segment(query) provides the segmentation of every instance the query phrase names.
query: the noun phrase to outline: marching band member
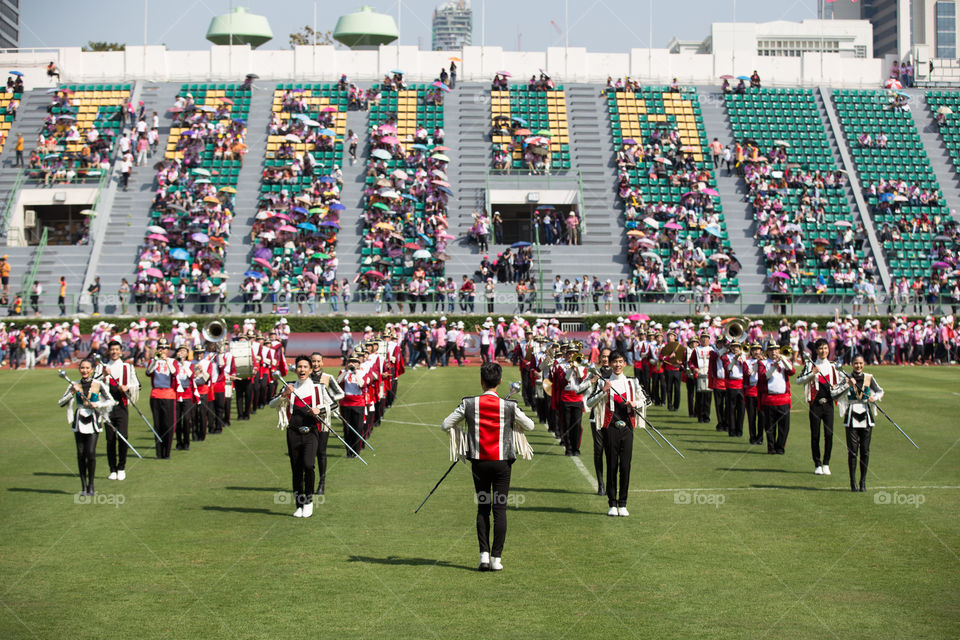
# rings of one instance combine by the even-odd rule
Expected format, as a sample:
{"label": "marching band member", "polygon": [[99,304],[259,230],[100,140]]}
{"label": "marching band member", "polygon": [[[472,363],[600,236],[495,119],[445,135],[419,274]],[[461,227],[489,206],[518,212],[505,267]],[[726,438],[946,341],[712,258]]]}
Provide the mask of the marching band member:
{"label": "marching band member", "polygon": [[279,395],[270,400],[269,407],[278,409],[279,415],[278,428],[286,428],[287,443],[293,477],[293,495],[297,507],[293,517],[311,517],[313,513],[313,497],[315,482],[314,462],[316,458],[319,439],[318,420],[323,418],[326,396],[322,385],[315,384],[310,378],[311,370],[310,357],[298,355],[294,364],[298,380],[285,386]]}
{"label": "marching band member", "polygon": [[[835,367],[829,360],[829,346],[826,340],[821,338],[814,345],[817,360],[813,363],[804,357],[804,370],[797,378],[797,383],[804,385],[804,396],[809,406],[808,414],[810,427],[812,456],[816,475],[830,475],[829,463],[831,457],[834,426],[834,398],[839,393],[835,391],[842,381]],[[820,441],[821,423],[825,437],[822,459],[820,452]]]}
{"label": "marching band member", "polygon": [[176,421],[177,378],[179,374],[180,366],[176,361],[168,356],[169,342],[164,338],[160,338],[157,343],[155,353],[146,368],[146,375],[150,377],[152,385],[150,400],[154,426],[161,438],[156,445],[156,455],[158,459],[169,459]]}
{"label": "marching band member", "polygon": [[216,368],[210,351],[204,351],[201,357],[192,363],[193,378],[198,398],[198,405],[195,413],[194,430],[195,440],[204,441],[207,433],[218,433],[220,428],[211,409],[214,398],[212,381],[216,375]]}
{"label": "marching band member", "polygon": [[325,400],[324,405],[327,415],[323,426],[319,428],[317,456],[317,474],[320,480],[316,491],[316,495],[325,495],[325,480],[327,465],[327,455],[326,451],[330,433],[329,421],[332,420],[331,402],[336,403],[344,397],[344,393],[334,377],[323,372],[323,355],[317,352],[310,354],[311,373],[310,378],[315,385],[319,385],[325,390],[324,394]]}
{"label": "marching band member", "polygon": [[91,359],[83,359],[79,365],[80,380],[69,385],[59,401],[60,407],[67,406],[67,420],[74,432],[77,450],[78,468],[82,486],[81,495],[94,496],[94,484],[96,461],[96,447],[98,436],[104,424],[109,422],[106,416],[112,409],[114,402],[105,384],[93,379],[94,365]]}
{"label": "marching band member", "polygon": [[678,411],[680,404],[681,370],[686,359],[686,348],[678,341],[676,329],[669,329],[666,335],[667,340],[660,350],[659,362],[663,368],[664,391],[664,401],[668,411]]}
{"label": "marching band member", "polygon": [[[623,375],[626,359],[622,353],[615,351],[609,356],[610,376],[588,400],[588,406],[603,405],[602,416],[602,426],[607,464],[606,487],[609,508],[608,515],[626,517],[630,515],[626,507],[628,497],[633,440],[633,429],[637,427],[636,412],[643,414],[649,402],[638,382]],[[646,428],[643,423],[639,428]]]}
{"label": "marching band member", "polygon": [[691,372],[691,377],[695,378],[695,393],[694,412],[699,423],[710,423],[711,391],[709,387],[710,357],[712,350],[709,344],[709,336],[708,332],[703,332],[698,340],[695,336],[691,338],[692,346],[688,361],[688,366]]}
{"label": "marching band member", "polygon": [[559,395],[561,416],[559,423],[562,429],[562,440],[565,447],[565,454],[569,456],[579,456],[582,437],[582,416],[584,411],[583,392],[590,388],[590,381],[587,377],[585,368],[577,360],[578,356],[582,357],[579,347],[572,343],[566,349],[567,361],[560,365],[562,373],[561,381],[562,387]]}
{"label": "marching band member", "polygon": [[[864,372],[864,357],[856,356],[852,363],[853,374],[848,376],[838,390],[838,404],[846,431],[848,454],[848,462],[851,491],[866,492],[866,477],[869,461],[871,437],[876,415],[876,403],[882,399],[884,392],[872,375]],[[856,471],[859,454],[860,482],[856,483]]]}
{"label": "marching band member", "polygon": [[[253,378],[250,376],[246,377],[235,377],[233,381],[237,407],[238,420],[249,420],[253,404]],[[253,339],[254,335],[253,331],[248,329],[245,333],[241,335],[240,341],[253,343]],[[251,356],[252,360],[251,365],[254,375],[257,371],[256,357],[253,353],[252,344],[251,345]]]}
{"label": "marching band member", "polygon": [[755,343],[750,346],[750,355],[746,361],[744,377],[744,389],[745,411],[747,418],[750,444],[763,444],[764,434],[763,413],[758,410],[758,372],[759,364],[762,358],[762,347],[759,343]]}
{"label": "marching band member", "polygon": [[108,418],[114,428],[106,431],[108,463],[110,467],[109,479],[125,480],[125,467],[128,447],[126,443],[117,436],[117,432],[128,438],[129,409],[128,402],[137,402],[140,386],[134,366],[123,361],[123,348],[121,342],[115,339],[108,343],[108,361],[105,366],[106,379],[110,395],[115,403]]}
{"label": "marching band member", "polygon": [[768,453],[784,455],[790,425],[790,414],[791,402],[789,377],[795,373],[792,363],[780,354],[780,346],[774,339],[767,344],[767,358],[760,363],[758,372],[760,405],[765,414],[764,418],[766,430]]}
{"label": "marching band member", "polygon": [[221,343],[218,347],[217,355],[214,359],[217,375],[213,383],[214,401],[214,414],[220,418],[220,425],[225,426],[230,426],[232,391],[233,382],[236,378],[236,366],[234,357],[228,346]]}
{"label": "marching band member", "polygon": [[729,345],[729,352],[720,357],[724,367],[724,372],[726,392],[726,408],[727,414],[726,423],[728,427],[728,437],[742,437],[742,433],[745,405],[743,386],[746,366],[744,357],[741,352],[742,346],[739,342],[731,341]]}
{"label": "marching band member", "polygon": [[717,418],[716,431],[728,431],[726,420],[727,415],[726,406],[726,389],[725,370],[721,358],[726,352],[725,340],[721,335],[716,338],[714,346],[711,350],[710,357],[710,364],[708,377],[709,387],[713,392],[715,411]]}
{"label": "marching band member", "polygon": [[663,365],[660,358],[663,345],[663,334],[659,331],[654,331],[652,337],[649,341],[646,353],[647,357],[647,366],[649,374],[651,394],[651,399],[656,406],[662,406],[666,404],[666,394]]}
{"label": "marching band member", "polygon": [[195,384],[193,370],[187,360],[189,349],[186,344],[181,344],[176,351],[176,359],[179,368],[176,376],[177,380],[176,403],[176,450],[189,451],[191,438],[194,430],[192,426],[196,418],[192,413],[198,409],[199,397]]}
{"label": "marching band member", "polygon": [[[507,503],[509,494],[511,467],[517,455],[514,445],[513,431],[516,427],[525,431],[534,430],[534,424],[512,400],[501,399],[496,392],[502,377],[502,367],[493,361],[481,365],[481,384],[483,392],[480,396],[464,398],[458,406],[441,424],[444,432],[457,428],[461,422],[466,422],[465,455],[471,464],[477,505],[477,530],[480,553],[479,571],[499,571],[503,569],[501,560],[507,529]],[[491,510],[493,512],[494,536],[492,546],[489,540]]]}
{"label": "marching band member", "polygon": [[[344,425],[344,438],[354,451],[358,451],[361,443],[356,434],[362,432],[364,428],[365,389],[367,382],[366,376],[360,367],[360,358],[355,352],[346,358],[347,363],[340,371],[337,378],[338,385],[342,388],[344,395],[340,402],[339,411],[344,422],[349,423],[351,430]],[[346,457],[354,457],[348,449]]]}
{"label": "marching band member", "polygon": [[[606,495],[603,470],[605,453],[604,433],[605,404],[598,402],[590,408],[590,417],[589,422],[592,436],[594,453],[594,464],[598,487],[598,495]],[[606,381],[612,374],[610,363],[611,348],[603,347],[599,352],[598,356],[600,377],[592,380],[592,386],[588,396],[588,400],[601,391]]]}

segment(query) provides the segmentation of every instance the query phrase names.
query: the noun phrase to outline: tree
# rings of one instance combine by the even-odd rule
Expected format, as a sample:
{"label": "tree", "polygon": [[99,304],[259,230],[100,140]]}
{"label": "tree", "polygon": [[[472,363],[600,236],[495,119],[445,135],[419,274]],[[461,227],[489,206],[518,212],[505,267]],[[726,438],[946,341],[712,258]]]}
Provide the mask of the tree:
{"label": "tree", "polygon": [[300,31],[290,34],[289,39],[291,48],[298,46],[309,45],[313,45],[315,36],[317,45],[335,45],[332,35],[332,31],[329,30],[325,32],[315,31],[309,26],[305,26]]}
{"label": "tree", "polygon": [[83,46],[81,51],[90,52],[119,51],[125,51],[125,44],[101,41],[88,41],[87,45]]}

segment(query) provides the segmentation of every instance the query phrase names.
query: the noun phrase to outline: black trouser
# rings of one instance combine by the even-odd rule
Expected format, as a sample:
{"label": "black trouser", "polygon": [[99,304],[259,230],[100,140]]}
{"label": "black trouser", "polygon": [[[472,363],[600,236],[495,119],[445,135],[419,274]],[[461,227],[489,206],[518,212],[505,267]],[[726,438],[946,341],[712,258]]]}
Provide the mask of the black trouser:
{"label": "black trouser", "polygon": [[680,404],[681,371],[678,369],[672,370],[667,368],[664,372],[665,388],[665,400],[668,411],[678,411]]}
{"label": "black trouser", "polygon": [[212,431],[212,427],[210,417],[210,404],[206,397],[206,393],[201,393],[198,405],[195,410],[195,416],[193,434],[195,440],[204,441],[207,434],[208,430]]}
{"label": "black trouser", "polygon": [[318,435],[318,442],[316,459],[317,461],[317,469],[318,483],[316,493],[321,494],[325,491],[325,480],[327,465],[327,446],[330,435],[330,431],[321,431]]}
{"label": "black trouser", "polygon": [[758,411],[758,395],[747,395],[745,398],[745,411],[747,418],[750,443],[762,443],[764,435],[763,420],[763,413]]}
{"label": "black trouser", "polygon": [[638,364],[634,366],[635,377],[647,396],[652,398],[652,394],[650,386],[650,377],[646,367]]}
{"label": "black trouser", "polygon": [[176,434],[177,448],[185,450],[189,449],[192,430],[192,424],[194,419],[193,412],[198,409],[192,399],[185,399],[177,401],[177,415]]}
{"label": "black trouser", "polygon": [[728,430],[726,407],[726,389],[714,389],[713,392],[715,410],[717,421],[717,430]]}
{"label": "black trouser", "polygon": [[66,311],[65,296],[58,296],[58,305],[60,312],[60,316],[66,315]]}
{"label": "black trouser", "polygon": [[565,401],[561,403],[561,415],[560,424],[562,431],[562,441],[565,447],[567,453],[579,453],[579,448],[582,436],[582,426],[583,402],[569,402]]}
{"label": "black trouser", "polygon": [[508,355],[504,337],[497,337],[496,340],[494,357],[497,358],[502,357],[507,359]]}
{"label": "black trouser", "polygon": [[604,465],[603,463],[605,454],[604,441],[604,430],[597,427],[595,419],[592,415],[589,421],[593,442],[593,456],[596,476],[598,484],[602,484],[604,477],[603,471]]}
{"label": "black trouser", "polygon": [[164,398],[150,397],[150,404],[154,427],[161,439],[156,443],[156,458],[169,458],[175,429],[176,419],[176,400],[172,398]]}
{"label": "black trouser", "polygon": [[125,470],[125,466],[128,448],[126,443],[117,436],[117,430],[123,437],[128,437],[128,428],[129,410],[127,406],[118,402],[111,411],[109,415],[109,420],[113,427],[107,426],[105,428],[107,447],[107,454],[108,462],[111,473],[121,470]]}
{"label": "black trouser", "polygon": [[872,427],[860,428],[846,427],[846,437],[848,452],[848,463],[851,486],[852,489],[856,484],[856,471],[858,452],[859,452],[860,480],[859,485],[865,488],[865,480],[867,473],[870,451],[870,445],[872,433]]}
{"label": "black trouser", "polygon": [[712,395],[709,389],[705,391],[697,391],[695,397],[695,406],[694,410],[699,422],[706,423],[710,422],[711,401]]}
{"label": "black trouser", "polygon": [[[346,406],[340,405],[339,411],[344,421],[348,423],[352,429],[344,425],[343,432],[343,437],[347,444],[355,451],[359,450],[360,441],[358,436],[364,429],[364,406]],[[346,453],[348,457],[353,456],[348,449]]]}
{"label": "black trouser", "polygon": [[85,434],[78,431],[74,433],[77,450],[78,466],[83,491],[92,491],[94,483],[96,462],[96,447],[99,434],[95,432],[90,434]]}
{"label": "black trouser", "polygon": [[243,419],[249,419],[250,415],[252,402],[251,383],[250,378],[245,378],[234,381],[234,393],[236,397],[238,420]]}
{"label": "black trouser", "polygon": [[[493,557],[501,558],[507,530],[507,504],[509,492],[512,460],[472,460],[471,464],[477,505],[477,531],[480,553],[487,552]],[[494,525],[494,540],[491,548],[489,537],[491,509],[493,513]]]}
{"label": "black trouser", "polygon": [[299,507],[312,502],[313,490],[316,481],[315,476],[314,463],[316,458],[319,439],[317,429],[312,427],[305,433],[301,433],[298,427],[288,427],[287,436],[288,454],[290,458],[292,473],[292,485],[295,503]]}
{"label": "black trouser", "polygon": [[[823,404],[818,404],[818,397],[809,408],[809,420],[811,436],[811,449],[814,466],[829,465],[831,457],[834,425],[834,408],[832,400],[827,399]],[[822,459],[820,453],[820,442],[821,422],[825,438]]]}
{"label": "black trouser", "polygon": [[735,437],[742,437],[743,422],[745,409],[745,402],[742,388],[726,389],[726,406],[727,418],[726,422],[729,435]]}
{"label": "black trouser", "polygon": [[696,379],[692,376],[688,375],[687,379],[685,383],[688,414],[688,417],[694,417],[697,415],[695,409]]}
{"label": "black trouser", "polygon": [[611,426],[603,430],[604,434],[607,468],[606,491],[609,507],[626,507],[629,487],[633,440],[634,436],[633,429],[629,427],[619,428]]}
{"label": "black trouser", "polygon": [[650,387],[652,400],[656,406],[661,406],[666,402],[665,394],[664,375],[662,371],[652,371],[650,374]]}
{"label": "black trouser", "polygon": [[763,407],[766,434],[767,440],[768,452],[773,453],[784,452],[790,426],[790,404],[784,404],[782,405],[770,405]]}
{"label": "black trouser", "polygon": [[221,429],[230,423],[230,404],[225,394],[225,391],[215,392],[214,401],[214,406],[215,414],[220,418],[220,422],[218,424],[218,429]]}

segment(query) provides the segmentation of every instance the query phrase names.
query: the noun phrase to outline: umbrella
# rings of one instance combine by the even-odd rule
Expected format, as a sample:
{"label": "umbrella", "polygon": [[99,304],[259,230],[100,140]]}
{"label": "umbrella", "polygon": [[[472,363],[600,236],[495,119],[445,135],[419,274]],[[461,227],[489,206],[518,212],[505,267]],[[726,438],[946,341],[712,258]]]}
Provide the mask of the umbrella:
{"label": "umbrella", "polygon": [[253,262],[264,266],[267,268],[271,268],[271,263],[267,260],[263,258],[255,257],[254,259],[253,257]]}
{"label": "umbrella", "polygon": [[396,169],[391,175],[397,179],[404,180],[408,179],[408,176],[406,172],[400,169]]}
{"label": "umbrella", "polygon": [[519,136],[527,136],[532,134],[532,130],[525,128],[521,128],[514,131],[514,135]]}
{"label": "umbrella", "polygon": [[448,58],[448,60],[457,62],[461,62],[462,61],[461,58],[455,56],[453,57]]}
{"label": "umbrella", "polygon": [[642,231],[638,230],[629,230],[626,235],[632,237],[641,237],[645,234]]}
{"label": "umbrella", "polygon": [[716,226],[712,225],[708,225],[708,226],[704,228],[704,231],[716,237],[722,237],[722,232],[720,228]]}
{"label": "umbrella", "polygon": [[392,156],[389,152],[383,149],[374,149],[370,155],[375,158],[385,160],[390,160]]}
{"label": "umbrella", "polygon": [[541,129],[536,132],[537,135],[543,136],[550,137],[554,134],[548,129]]}
{"label": "umbrella", "polygon": [[226,192],[224,193],[235,194],[237,190],[233,187],[229,186],[224,186],[219,189],[220,192]]}
{"label": "umbrella", "polygon": [[672,165],[673,163],[668,159],[664,157],[657,157],[654,161],[667,165]]}
{"label": "umbrella", "polygon": [[338,108],[333,106],[326,106],[319,111],[329,113],[334,112],[338,111]]}
{"label": "umbrella", "polygon": [[265,275],[259,272],[250,270],[244,273],[244,277],[260,279],[266,277]]}
{"label": "umbrella", "polygon": [[837,226],[846,227],[851,227],[853,224],[849,221],[845,220],[838,220],[833,223]]}
{"label": "umbrella", "polygon": [[246,78],[251,79],[258,79],[261,77],[260,76],[254,73],[248,73],[247,75],[246,73]]}
{"label": "umbrella", "polygon": [[[211,184],[210,180],[206,178],[200,178],[195,181],[195,184]],[[204,201],[206,202],[208,201],[205,197]]]}
{"label": "umbrella", "polygon": [[904,195],[899,194],[895,196],[893,200],[896,202],[905,202],[909,201],[909,198]]}
{"label": "umbrella", "polygon": [[314,282],[318,282],[318,277],[315,273],[309,272],[304,272],[303,271],[302,276]]}
{"label": "umbrella", "polygon": [[206,196],[203,200],[204,203],[213,204],[219,204],[219,199],[215,196]]}
{"label": "umbrella", "polygon": [[953,112],[951,108],[947,106],[942,106],[938,108],[937,113],[939,114],[948,115],[953,114]]}
{"label": "umbrella", "polygon": [[421,249],[413,252],[413,259],[429,259],[431,256],[431,252],[425,249]]}
{"label": "umbrella", "polygon": [[701,190],[701,193],[712,196],[719,196],[719,194],[717,190],[710,188],[705,188]]}
{"label": "umbrella", "polygon": [[441,145],[436,145],[433,150],[436,151],[449,151],[451,148],[447,146]]}
{"label": "umbrella", "polygon": [[433,179],[432,184],[438,185],[450,188],[451,186],[448,182],[440,180],[434,180]]}
{"label": "umbrella", "polygon": [[449,196],[453,196],[454,195],[452,191],[452,190],[447,187],[441,186],[437,186],[437,190]]}
{"label": "umbrella", "polygon": [[751,79],[747,76],[741,75],[740,76],[736,76],[736,79],[743,80],[749,80]]}
{"label": "umbrella", "polygon": [[638,144],[636,140],[632,138],[627,138],[622,141],[623,144],[628,145],[633,145]]}
{"label": "umbrella", "polygon": [[431,158],[438,161],[443,162],[448,162],[450,161],[449,157],[443,154],[437,153],[438,154],[434,154]]}
{"label": "umbrella", "polygon": [[314,252],[316,253],[312,254],[311,258],[316,259],[328,259],[330,258],[329,254],[322,252]]}
{"label": "umbrella", "polygon": [[8,72],[9,74],[22,77],[24,75],[23,73],[19,71],[14,70]]}
{"label": "umbrella", "polygon": [[389,71],[391,72],[389,73],[403,75],[404,72],[402,70],[396,69],[393,69]]}
{"label": "umbrella", "polygon": [[194,175],[199,175],[208,177],[211,176],[211,172],[204,168],[195,168],[190,171]]}
{"label": "umbrella", "polygon": [[886,192],[888,193],[884,193],[880,194],[879,199],[880,202],[886,202],[894,200],[895,194],[894,194],[890,192]]}
{"label": "umbrella", "polygon": [[650,317],[645,314],[633,314],[627,317],[633,322],[644,321],[649,321]]}
{"label": "umbrella", "polygon": [[721,253],[717,253],[710,256],[709,255],[709,259],[715,261],[729,261],[730,259],[728,255]]}
{"label": "umbrella", "polygon": [[781,271],[778,271],[771,274],[770,277],[773,278],[786,279],[790,279],[791,277],[790,275],[786,273]]}
{"label": "umbrella", "polygon": [[824,238],[818,238],[814,240],[813,241],[814,244],[830,244],[830,241]]}
{"label": "umbrella", "polygon": [[189,252],[182,248],[175,248],[170,251],[170,255],[173,259],[183,261],[187,261],[191,259]]}
{"label": "umbrella", "polygon": [[[647,237],[643,237],[637,241],[640,245],[651,248],[656,246],[657,243],[651,238]],[[628,234],[629,236],[629,231]]]}
{"label": "umbrella", "polygon": [[734,79],[736,78],[732,75],[729,74],[725,74],[720,76],[719,75],[720,79],[724,79],[729,80]]}
{"label": "umbrella", "polygon": [[300,143],[301,139],[296,135],[291,133],[289,133],[284,136],[284,140],[296,143]]}
{"label": "umbrella", "polygon": [[951,268],[951,264],[941,261],[936,262],[932,263],[931,267],[935,269],[946,269]]}
{"label": "umbrella", "polygon": [[161,234],[166,235],[167,231],[162,227],[156,225],[152,225],[147,227],[147,231],[152,234]]}
{"label": "umbrella", "polygon": [[191,235],[191,239],[199,243],[204,244],[209,242],[209,237],[207,234],[196,232]]}
{"label": "umbrella", "polygon": [[394,189],[387,188],[380,190],[379,195],[386,198],[391,198],[395,199],[400,197],[400,194]]}
{"label": "umbrella", "polygon": [[380,142],[384,144],[397,144],[401,141],[395,136],[385,136],[380,139]]}
{"label": "umbrella", "polygon": [[512,75],[509,71],[501,70],[496,72],[496,75],[498,75],[506,77],[512,77]]}
{"label": "umbrella", "polygon": [[386,278],[384,274],[380,272],[375,270],[371,270],[363,273],[362,276],[381,279]]}
{"label": "umbrella", "polygon": [[432,87],[439,88],[445,91],[449,92],[450,88],[445,84],[439,81],[436,81],[431,84]]}
{"label": "umbrella", "polygon": [[791,146],[787,141],[781,140],[775,140],[773,143],[774,146],[779,146],[783,147],[788,148]]}
{"label": "umbrella", "polygon": [[325,136],[332,136],[336,135],[336,131],[333,130],[328,128],[324,128],[317,131],[318,135]]}
{"label": "umbrella", "polygon": [[512,244],[510,248],[520,248],[524,247],[531,246],[531,243],[526,241],[519,241]]}
{"label": "umbrella", "polygon": [[884,82],[884,88],[889,89],[902,89],[902,84],[898,79],[890,78]]}
{"label": "umbrella", "polygon": [[318,181],[328,183],[333,183],[337,181],[331,176],[327,175],[325,176],[321,176]]}
{"label": "umbrella", "polygon": [[646,217],[648,218],[644,218],[643,222],[649,226],[653,228],[659,228],[659,224],[656,220],[651,217]]}
{"label": "umbrella", "polygon": [[270,249],[265,247],[261,247],[254,252],[254,258],[262,258],[267,259],[271,257],[272,253]]}
{"label": "umbrella", "polygon": [[226,104],[233,105],[234,103],[235,102],[231,99],[226,97],[221,97],[219,98],[221,102]]}
{"label": "umbrella", "polygon": [[422,248],[417,243],[409,242],[408,242],[403,245],[403,249],[408,249],[416,251]]}
{"label": "umbrella", "polygon": [[373,203],[372,208],[376,208],[381,210],[388,211],[390,210],[390,207],[384,203],[380,202],[378,202],[374,204]]}
{"label": "umbrella", "polygon": [[392,230],[394,229],[394,225],[392,223],[386,222],[380,222],[373,226],[379,229],[385,229]]}
{"label": "umbrella", "polygon": [[945,242],[950,240],[951,238],[947,236],[943,235],[939,235],[934,237],[934,241]]}
{"label": "umbrella", "polygon": [[668,229],[679,230],[683,228],[680,224],[670,221],[672,222],[668,222],[663,226]]}
{"label": "umbrella", "polygon": [[305,222],[297,224],[297,228],[307,231],[315,232],[318,230],[317,226],[311,223]]}
{"label": "umbrella", "polygon": [[292,219],[288,214],[284,213],[277,213],[272,216],[274,217],[289,221],[293,220]]}
{"label": "umbrella", "polygon": [[73,116],[68,114],[58,115],[58,120],[73,120],[77,119]]}
{"label": "umbrella", "polygon": [[342,211],[346,209],[345,205],[342,204],[338,202],[330,205],[328,208],[331,211]]}
{"label": "umbrella", "polygon": [[641,256],[647,258],[656,260],[662,262],[662,260],[658,254],[654,252],[650,251],[646,251],[641,254]]}
{"label": "umbrella", "polygon": [[303,214],[307,214],[308,212],[305,208],[301,207],[293,207],[292,211]]}
{"label": "umbrella", "polygon": [[411,148],[421,150],[428,150],[431,148],[426,145],[418,143],[416,144],[411,145]]}
{"label": "umbrella", "polygon": [[322,124],[314,120],[307,118],[302,120],[303,123],[308,126],[315,127],[319,126]]}
{"label": "umbrella", "polygon": [[295,233],[296,232],[296,228],[290,225],[282,225],[276,230],[279,232]]}
{"label": "umbrella", "polygon": [[147,236],[147,239],[155,240],[155,241],[167,243],[168,242],[168,238],[166,236],[158,234],[151,234]]}
{"label": "umbrella", "polygon": [[149,277],[162,278],[165,276],[159,269],[155,268],[148,268],[143,271],[144,275],[145,274]]}

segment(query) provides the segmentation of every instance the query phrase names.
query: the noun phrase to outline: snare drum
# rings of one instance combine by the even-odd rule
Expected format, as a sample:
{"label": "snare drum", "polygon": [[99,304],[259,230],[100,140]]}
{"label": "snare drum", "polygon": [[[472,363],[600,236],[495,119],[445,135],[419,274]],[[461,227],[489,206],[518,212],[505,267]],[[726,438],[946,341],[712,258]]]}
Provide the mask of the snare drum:
{"label": "snare drum", "polygon": [[236,371],[236,375],[241,378],[250,378],[253,374],[253,361],[252,344],[247,341],[234,341],[229,343],[230,351],[235,363]]}

